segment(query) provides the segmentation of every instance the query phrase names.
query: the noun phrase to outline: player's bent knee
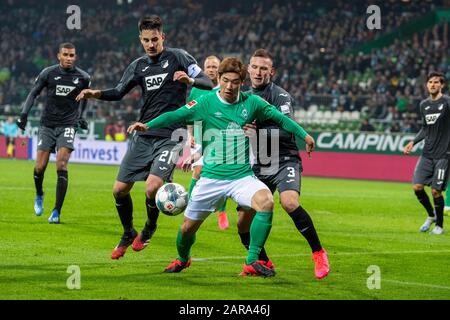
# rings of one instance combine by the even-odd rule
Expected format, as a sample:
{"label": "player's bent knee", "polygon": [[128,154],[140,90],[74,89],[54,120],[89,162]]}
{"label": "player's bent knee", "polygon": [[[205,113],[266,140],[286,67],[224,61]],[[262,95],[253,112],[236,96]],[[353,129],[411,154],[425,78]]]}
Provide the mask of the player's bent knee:
{"label": "player's bent knee", "polygon": [[257,211],[264,211],[269,212],[273,211],[274,205],[274,201],[272,193],[268,190],[260,190],[253,196],[252,203],[253,203],[252,207]]}
{"label": "player's bent knee", "polygon": [[155,197],[158,190],[162,185],[158,184],[149,184],[151,185],[147,185],[146,190],[146,197],[150,199],[156,198]]}
{"label": "player's bent knee", "polygon": [[67,166],[68,162],[66,161],[57,161],[57,162],[56,166],[58,171],[63,171],[61,170],[67,171]]}
{"label": "player's bent knee", "polygon": [[180,228],[181,233],[185,236],[195,234],[200,226],[203,222],[202,220],[193,220],[186,218],[185,219],[181,227]]}
{"label": "player's bent knee", "polygon": [[115,199],[119,199],[125,197],[129,192],[122,190],[117,190],[113,189],[113,195]]}
{"label": "player's bent knee", "polygon": [[296,198],[294,199],[286,199],[281,201],[281,205],[284,210],[289,213],[290,212],[294,211],[299,205],[298,199]]}
{"label": "player's bent knee", "polygon": [[113,187],[113,195],[115,199],[119,199],[124,197],[128,195],[133,185],[134,184],[129,184],[116,181]]}
{"label": "player's bent knee", "polygon": [[34,169],[37,174],[42,174],[44,171],[45,173],[46,165],[39,165],[37,163]]}
{"label": "player's bent knee", "polygon": [[415,183],[412,187],[415,192],[420,191],[424,189],[424,185],[416,184]]}
{"label": "player's bent knee", "polygon": [[160,178],[152,177],[154,178],[149,178],[146,183],[146,194],[147,198],[154,198],[158,190],[164,183],[164,181]]}

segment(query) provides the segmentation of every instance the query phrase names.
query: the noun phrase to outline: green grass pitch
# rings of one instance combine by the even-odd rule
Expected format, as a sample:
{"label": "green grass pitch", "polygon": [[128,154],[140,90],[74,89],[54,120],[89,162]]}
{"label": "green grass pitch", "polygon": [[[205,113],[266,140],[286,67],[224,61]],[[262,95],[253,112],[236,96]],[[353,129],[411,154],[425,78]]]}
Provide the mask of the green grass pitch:
{"label": "green grass pitch", "polygon": [[[416,200],[409,184],[303,177],[301,203],[312,217],[322,242],[329,254],[331,272],[327,278],[319,281],[314,278],[310,249],[289,218],[281,209],[277,195],[272,231],[266,244],[267,250],[276,267],[277,275],[272,278],[239,277],[246,253],[240,242],[236,229],[235,204],[229,200],[227,209],[230,220],[230,228],[224,232],[218,229],[216,216],[211,214],[197,234],[197,241],[192,250],[193,262],[191,267],[179,274],[163,274],[163,270],[176,256],[175,237],[184,216],[171,217],[160,214],[158,229],[150,244],[144,251],[136,253],[129,249],[124,257],[117,261],[110,260],[110,255],[122,232],[111,192],[118,168],[114,166],[102,166],[69,164],[69,187],[62,213],[62,225],[48,225],[47,220],[55,200],[56,171],[54,163],[49,163],[44,182],[45,199],[43,216],[35,217],[33,209],[34,196],[33,161],[0,160],[0,299],[217,299],[221,300],[242,299],[279,299],[288,300],[311,299],[450,299],[450,274],[448,270],[450,251],[450,235],[435,236],[417,232],[425,217],[424,211]],[[134,204],[134,223],[139,232],[145,222],[144,183],[136,183],[132,193]],[[68,290],[69,266],[79,266],[81,289]],[[374,284],[370,266],[378,266],[380,273],[380,289],[369,289],[367,284]],[[174,181],[188,186],[191,174],[175,171]]]}

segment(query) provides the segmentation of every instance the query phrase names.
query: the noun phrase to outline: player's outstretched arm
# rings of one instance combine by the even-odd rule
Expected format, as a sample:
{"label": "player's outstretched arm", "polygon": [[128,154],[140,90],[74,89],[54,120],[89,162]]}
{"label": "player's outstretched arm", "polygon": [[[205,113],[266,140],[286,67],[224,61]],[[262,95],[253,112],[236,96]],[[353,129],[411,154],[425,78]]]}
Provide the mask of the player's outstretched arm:
{"label": "player's outstretched arm", "polygon": [[158,128],[163,128],[175,123],[180,122],[187,123],[192,122],[196,120],[201,120],[201,119],[198,113],[196,114],[193,109],[184,106],[174,111],[163,113],[163,114],[148,122],[147,125],[148,127],[157,129]]}
{"label": "player's outstretched arm", "polygon": [[135,67],[136,69],[137,60],[129,65],[125,71],[122,77],[117,86],[111,89],[102,90],[86,89],[82,90],[76,98],[77,101],[84,99],[94,98],[106,101],[116,101],[120,100],[134,87],[138,84],[134,72]]}

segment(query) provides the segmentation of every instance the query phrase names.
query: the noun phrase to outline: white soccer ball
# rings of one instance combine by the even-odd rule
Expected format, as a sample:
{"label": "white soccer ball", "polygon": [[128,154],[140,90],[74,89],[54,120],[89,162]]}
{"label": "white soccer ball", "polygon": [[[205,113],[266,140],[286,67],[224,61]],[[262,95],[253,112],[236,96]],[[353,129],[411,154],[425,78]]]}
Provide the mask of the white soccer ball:
{"label": "white soccer ball", "polygon": [[188,194],[183,186],[179,184],[175,183],[165,183],[162,187],[158,189],[155,200],[156,200],[156,204],[159,210],[163,213],[170,216],[175,216],[183,212],[187,206],[188,200]]}

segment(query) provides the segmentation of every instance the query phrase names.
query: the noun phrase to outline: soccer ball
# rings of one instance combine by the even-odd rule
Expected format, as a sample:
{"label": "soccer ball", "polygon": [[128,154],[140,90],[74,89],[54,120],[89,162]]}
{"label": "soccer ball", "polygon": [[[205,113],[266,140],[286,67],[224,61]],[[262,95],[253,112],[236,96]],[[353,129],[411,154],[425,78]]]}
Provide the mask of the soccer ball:
{"label": "soccer ball", "polygon": [[187,206],[188,200],[188,195],[185,189],[182,185],[175,183],[165,183],[162,187],[158,189],[156,196],[156,204],[159,210],[165,214],[171,216],[175,216],[183,212]]}

